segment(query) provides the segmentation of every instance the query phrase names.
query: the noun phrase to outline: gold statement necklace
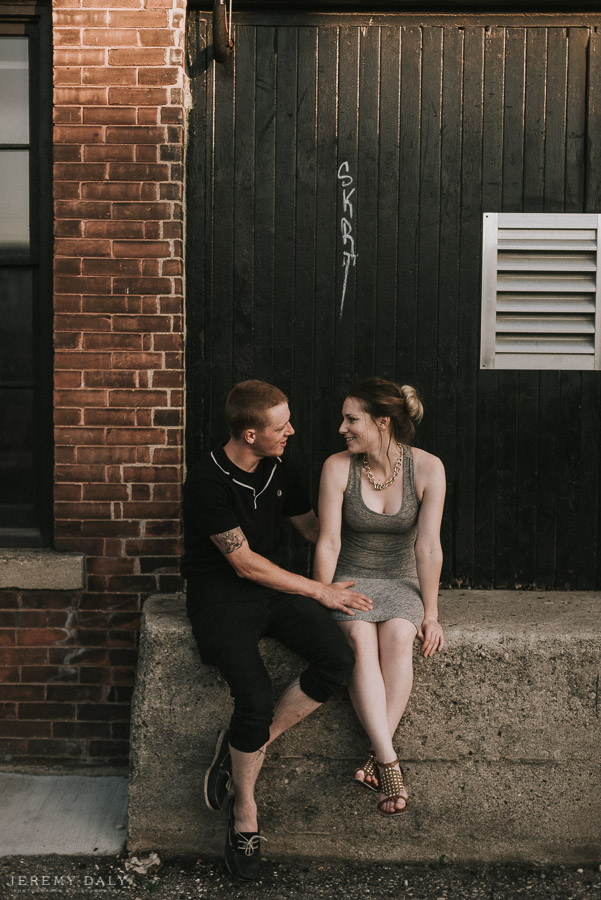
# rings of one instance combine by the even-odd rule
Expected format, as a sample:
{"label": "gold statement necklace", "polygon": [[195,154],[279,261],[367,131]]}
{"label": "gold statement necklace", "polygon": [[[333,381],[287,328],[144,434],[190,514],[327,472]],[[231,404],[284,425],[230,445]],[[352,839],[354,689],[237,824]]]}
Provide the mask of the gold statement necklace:
{"label": "gold statement necklace", "polygon": [[369,481],[377,492],[383,490],[394,482],[401,469],[403,464],[404,452],[402,444],[397,443],[400,453],[400,454],[394,466],[392,474],[385,482],[381,483],[376,481],[371,470],[368,459],[367,454],[362,454],[362,465],[366,472]]}

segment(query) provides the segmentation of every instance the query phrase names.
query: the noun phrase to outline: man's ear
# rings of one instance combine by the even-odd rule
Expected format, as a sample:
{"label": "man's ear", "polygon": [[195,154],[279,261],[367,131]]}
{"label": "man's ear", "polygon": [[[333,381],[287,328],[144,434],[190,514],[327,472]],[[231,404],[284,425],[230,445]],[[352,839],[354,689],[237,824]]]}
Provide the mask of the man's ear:
{"label": "man's ear", "polygon": [[256,431],[253,429],[247,429],[242,436],[245,441],[249,444],[254,444],[256,436]]}

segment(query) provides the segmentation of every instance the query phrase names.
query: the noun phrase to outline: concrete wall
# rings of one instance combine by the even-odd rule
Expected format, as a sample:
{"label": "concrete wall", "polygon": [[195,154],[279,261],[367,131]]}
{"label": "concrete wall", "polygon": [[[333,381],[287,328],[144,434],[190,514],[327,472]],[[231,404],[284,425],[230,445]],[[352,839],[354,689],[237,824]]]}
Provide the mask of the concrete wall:
{"label": "concrete wall", "polygon": [[[446,627],[447,649],[428,662],[415,651],[415,688],[395,742],[406,773],[412,803],[406,818],[387,821],[376,815],[374,795],[353,785],[350,777],[367,744],[345,694],[325,706],[277,741],[268,753],[258,792],[262,831],[269,839],[265,852],[270,857],[344,858],[435,861],[443,855],[457,861],[597,862],[601,860],[601,772],[598,749],[601,737],[598,703],[600,626],[598,594],[454,591],[442,593],[442,619]],[[133,712],[129,818],[129,849],[153,849],[176,854],[221,855],[225,831],[225,817],[204,808],[201,785],[219,730],[228,722],[231,706],[228,689],[215,669],[200,664],[180,596],[151,597],[145,607]],[[303,664],[272,641],[264,641],[264,650],[276,686],[282,689]]]}

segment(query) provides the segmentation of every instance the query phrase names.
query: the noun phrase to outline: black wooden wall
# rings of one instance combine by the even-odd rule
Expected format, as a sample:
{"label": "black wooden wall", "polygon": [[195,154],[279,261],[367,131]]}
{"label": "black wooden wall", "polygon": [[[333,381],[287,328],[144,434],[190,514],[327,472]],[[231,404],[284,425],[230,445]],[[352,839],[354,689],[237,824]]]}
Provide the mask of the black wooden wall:
{"label": "black wooden wall", "polygon": [[208,16],[194,11],[189,19],[188,54],[193,93],[188,152],[187,323],[188,460],[223,435],[222,406],[231,384],[248,376],[274,381],[290,395],[296,442],[315,496],[322,459],[341,446],[337,431],[344,391],[357,377],[378,374],[418,386],[426,408],[417,443],[443,458],[450,488],[443,529],[444,583],[466,586],[592,589],[601,586],[600,519],[601,372],[480,371],[479,352],[482,212],[487,211],[601,212],[601,37],[590,17],[436,18],[263,15],[238,20],[234,57],[224,66],[213,64]]}

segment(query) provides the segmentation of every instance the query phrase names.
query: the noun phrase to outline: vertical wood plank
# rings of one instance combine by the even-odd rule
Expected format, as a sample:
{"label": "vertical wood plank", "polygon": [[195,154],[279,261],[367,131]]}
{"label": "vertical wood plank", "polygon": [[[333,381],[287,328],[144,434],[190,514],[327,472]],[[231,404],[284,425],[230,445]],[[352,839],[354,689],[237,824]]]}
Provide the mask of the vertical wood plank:
{"label": "vertical wood plank", "polygon": [[381,48],[378,180],[377,188],[378,198],[376,288],[377,325],[375,338],[376,368],[379,374],[392,380],[396,379],[396,331],[398,312],[398,264],[397,266],[399,191],[400,73],[401,48],[400,43],[400,29],[396,26],[385,26],[380,29]]}
{"label": "vertical wood plank", "polygon": [[480,316],[480,291],[481,275],[477,261],[481,255],[483,102],[484,43],[482,29],[478,27],[465,27],[465,57],[463,79],[463,109],[462,116],[463,148],[461,167],[461,207],[459,224],[461,249],[458,322],[458,399],[456,430],[457,457],[461,462],[456,471],[455,486],[456,505],[454,510],[455,560],[454,583],[458,586],[475,586],[476,454],[476,437],[478,433],[477,394],[479,355],[479,342],[475,326]]}
{"label": "vertical wood plank", "polygon": [[417,272],[420,195],[421,86],[422,76],[422,29],[416,26],[401,27],[401,79],[399,200],[398,221],[398,306],[396,339],[397,353],[397,380],[415,385],[417,378],[417,336],[418,280]]}
{"label": "vertical wood plank", "polygon": [[447,496],[441,534],[444,556],[442,580],[448,584],[454,571],[454,532],[453,511],[457,502],[455,487],[457,461],[456,424],[458,408],[458,340],[457,327],[459,308],[459,272],[461,251],[459,223],[461,204],[461,170],[462,142],[461,117],[463,98],[464,33],[461,29],[449,28],[444,30],[442,104],[440,219],[440,268],[438,292],[439,323],[436,354],[438,371],[436,401],[426,413],[434,421],[436,432],[434,446],[428,448],[443,459],[447,477]]}
{"label": "vertical wood plank", "polygon": [[[256,156],[255,151],[256,29],[250,26],[238,27],[235,55],[236,70],[235,93],[235,115],[233,181],[234,224],[233,301],[235,312],[233,322],[233,383],[254,377],[253,348],[255,273],[253,248]],[[244,77],[239,77],[239,73],[244,73]]]}

